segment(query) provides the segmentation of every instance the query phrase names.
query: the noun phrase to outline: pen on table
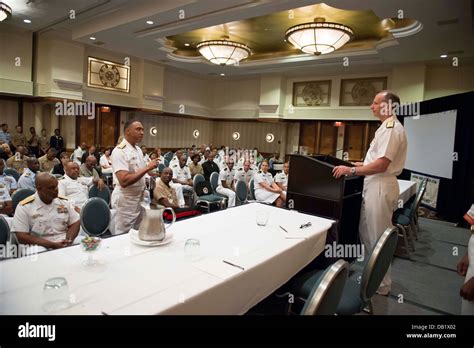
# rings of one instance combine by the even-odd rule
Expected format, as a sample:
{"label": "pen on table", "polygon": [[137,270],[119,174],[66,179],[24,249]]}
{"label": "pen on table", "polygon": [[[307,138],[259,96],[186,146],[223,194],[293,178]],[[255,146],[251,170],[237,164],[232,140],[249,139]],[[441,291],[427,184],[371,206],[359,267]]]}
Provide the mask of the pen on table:
{"label": "pen on table", "polygon": [[236,267],[242,270],[246,270],[244,268],[238,265],[232,263],[225,260],[223,260],[223,262],[234,267]]}
{"label": "pen on table", "polygon": [[288,231],[280,225],[279,227],[285,232],[288,233]]}

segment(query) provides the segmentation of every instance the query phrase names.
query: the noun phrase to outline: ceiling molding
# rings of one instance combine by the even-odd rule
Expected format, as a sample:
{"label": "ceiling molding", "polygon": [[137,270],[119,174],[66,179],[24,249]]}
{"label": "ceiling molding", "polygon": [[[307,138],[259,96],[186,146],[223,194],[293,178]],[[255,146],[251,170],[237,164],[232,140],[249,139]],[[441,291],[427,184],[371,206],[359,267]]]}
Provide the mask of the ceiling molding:
{"label": "ceiling molding", "polygon": [[82,90],[83,84],[78,82],[66,80],[58,79],[53,79],[53,81],[57,84],[60,89],[73,90]]}

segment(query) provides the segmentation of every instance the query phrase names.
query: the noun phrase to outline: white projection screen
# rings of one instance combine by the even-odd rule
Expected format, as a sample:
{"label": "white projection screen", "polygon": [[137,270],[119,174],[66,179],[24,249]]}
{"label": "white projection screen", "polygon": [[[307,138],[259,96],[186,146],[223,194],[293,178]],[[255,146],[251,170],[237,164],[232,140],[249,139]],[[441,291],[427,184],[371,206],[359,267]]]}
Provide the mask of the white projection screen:
{"label": "white projection screen", "polygon": [[407,157],[405,167],[406,169],[429,175],[452,179],[453,161],[457,109],[438,113],[422,115],[418,117],[404,117],[404,125],[407,137],[408,145]]}

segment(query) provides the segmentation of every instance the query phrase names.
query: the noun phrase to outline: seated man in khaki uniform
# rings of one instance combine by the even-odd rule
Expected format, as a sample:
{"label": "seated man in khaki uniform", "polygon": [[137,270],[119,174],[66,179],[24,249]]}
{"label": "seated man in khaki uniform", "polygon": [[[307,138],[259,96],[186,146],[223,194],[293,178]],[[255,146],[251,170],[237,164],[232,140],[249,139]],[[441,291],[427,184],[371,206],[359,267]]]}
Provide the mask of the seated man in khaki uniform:
{"label": "seated man in khaki uniform", "polygon": [[57,150],[50,148],[45,155],[40,157],[38,159],[40,166],[40,171],[43,172],[51,172],[55,165],[60,164],[60,161],[56,158],[57,154]]}
{"label": "seated man in khaki uniform", "polygon": [[99,179],[100,177],[96,169],[97,161],[96,157],[91,155],[86,158],[86,159],[84,163],[80,166],[80,176],[87,177],[93,177]]}
{"label": "seated man in khaki uniform", "polygon": [[36,193],[20,202],[15,211],[14,217],[11,228],[12,233],[15,233],[18,241],[23,244],[36,245],[40,247],[37,251],[61,248],[78,242],[76,238],[79,232],[80,226],[79,214],[75,211],[73,206],[66,198],[58,196],[58,180],[52,175],[48,173],[39,173],[36,177]]}
{"label": "seated man in khaki uniform", "polygon": [[8,159],[6,163],[7,167],[15,169],[19,174],[23,174],[24,169],[27,168],[27,161],[25,161],[29,158],[25,155],[26,151],[25,147],[23,146],[18,146],[14,155],[9,158]]}
{"label": "seated man in khaki uniform", "polygon": [[179,202],[176,191],[170,184],[172,182],[173,172],[171,168],[167,167],[162,171],[160,179],[156,181],[156,186],[154,190],[154,199],[156,203],[162,206],[173,208],[176,212],[179,208]]}

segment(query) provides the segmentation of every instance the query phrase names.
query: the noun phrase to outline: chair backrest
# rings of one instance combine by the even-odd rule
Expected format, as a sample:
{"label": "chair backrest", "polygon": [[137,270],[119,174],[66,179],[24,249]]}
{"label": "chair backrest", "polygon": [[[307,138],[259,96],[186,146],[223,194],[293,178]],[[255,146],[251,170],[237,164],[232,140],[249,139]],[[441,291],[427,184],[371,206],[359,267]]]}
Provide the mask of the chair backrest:
{"label": "chair backrest", "polygon": [[375,293],[379,287],[389,267],[396,249],[398,241],[398,233],[396,227],[392,226],[391,228],[387,228],[380,237],[371,252],[362,274],[361,283],[361,291],[360,295],[363,302],[366,303]]}
{"label": "chair backrest", "polygon": [[110,190],[106,185],[105,188],[102,190],[101,190],[95,185],[94,185],[90,188],[89,193],[89,198],[96,197],[103,199],[107,204],[110,204],[111,194]]}
{"label": "chair backrest", "polygon": [[5,168],[4,170],[4,174],[7,175],[9,175],[15,178],[16,181],[18,182],[20,175],[18,171],[13,168]]}
{"label": "chair backrest", "polygon": [[412,214],[413,214],[416,212],[420,205],[426,190],[427,186],[427,178],[426,178],[424,179],[423,179],[417,192],[416,198],[414,202],[414,208]]}
{"label": "chair backrest", "polygon": [[195,189],[197,183],[202,182],[200,181],[205,181],[205,179],[203,175],[201,174],[196,174],[193,179],[193,188]]}
{"label": "chair backrest", "polygon": [[32,190],[27,188],[23,188],[17,190],[13,193],[11,198],[12,198],[13,211],[15,211],[16,207],[19,203],[19,202],[28,197],[36,193]]}
{"label": "chair backrest", "polygon": [[[6,244],[10,239],[10,228],[8,223],[3,216],[0,215],[0,245],[6,245]],[[1,254],[0,256],[1,258]]]}
{"label": "chair backrest", "polygon": [[239,180],[238,180],[235,185],[236,196],[239,202],[241,203],[245,203],[247,200],[247,186],[245,181]]}
{"label": "chair backrest", "polygon": [[214,192],[216,192],[216,189],[218,185],[219,177],[219,173],[216,172],[212,172],[210,176],[210,180],[211,186]]}
{"label": "chair backrest", "polygon": [[111,219],[111,215],[109,206],[103,199],[96,197],[92,197],[87,200],[81,208],[80,217],[81,226],[85,233],[91,236],[100,236],[108,230]]}
{"label": "chair backrest", "polygon": [[160,163],[159,162],[158,168],[158,172],[161,173],[162,173],[165,168],[166,168],[165,165],[166,164]]}
{"label": "chair backrest", "polygon": [[349,264],[343,260],[339,260],[327,268],[313,287],[312,291],[308,297],[302,310],[300,315],[333,315],[335,314],[343,292],[344,287],[349,271]]}
{"label": "chair backrest", "polygon": [[252,178],[249,183],[249,195],[251,199],[251,200],[255,200],[254,183],[254,179]]}

